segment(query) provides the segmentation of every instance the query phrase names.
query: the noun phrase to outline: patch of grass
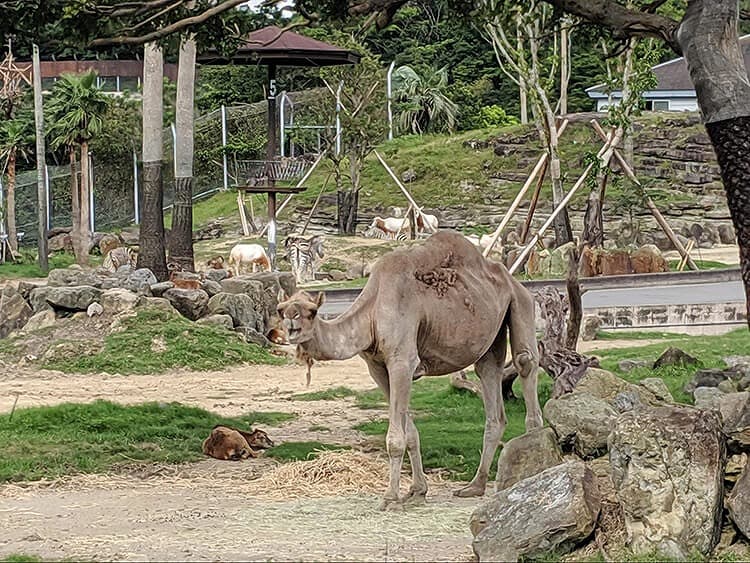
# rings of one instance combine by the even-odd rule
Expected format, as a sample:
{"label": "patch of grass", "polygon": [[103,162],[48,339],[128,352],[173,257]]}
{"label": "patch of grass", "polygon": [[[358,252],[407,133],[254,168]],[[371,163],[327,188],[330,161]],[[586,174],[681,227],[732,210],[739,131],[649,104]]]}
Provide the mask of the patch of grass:
{"label": "patch of grass", "polygon": [[294,461],[307,460],[317,455],[317,451],[345,450],[352,449],[348,446],[335,444],[329,444],[313,441],[307,442],[286,442],[268,450],[266,455],[275,459],[282,461]]}
{"label": "patch of grass", "polygon": [[[193,209],[193,223],[196,227],[204,225],[220,217],[230,217],[239,219],[239,212],[237,206],[237,192],[234,190],[220,191],[208,198],[194,202]],[[171,227],[171,211],[164,213],[164,223],[167,228]]]}
{"label": "patch of grass", "polygon": [[136,315],[123,321],[124,330],[111,334],[105,338],[103,350],[93,355],[73,357],[47,362],[43,367],[70,373],[83,373],[105,371],[110,373],[131,374],[158,373],[171,368],[186,368],[194,370],[212,370],[223,366],[243,363],[280,365],[287,363],[285,359],[271,354],[266,350],[256,345],[243,342],[238,334],[221,327],[196,324],[182,317],[163,311],[143,310]]}
{"label": "patch of grass", "polygon": [[1,559],[0,558],[0,563],[35,563],[43,561],[41,558],[35,556],[20,554],[11,554]]}
{"label": "patch of grass", "polygon": [[[704,270],[725,269],[733,267],[732,265],[717,261],[705,260],[694,260],[699,270]],[[679,266],[680,260],[669,260],[668,263],[669,269],[672,271],[677,271]]]}
{"label": "patch of grass", "polygon": [[[661,377],[677,401],[685,403],[692,403],[692,397],[683,391],[683,387],[700,367],[711,368],[722,368],[727,367],[722,358],[731,355],[750,355],[750,336],[747,329],[743,328],[718,336],[690,336],[684,335],[668,342],[639,347],[597,351],[596,355],[600,358],[602,367],[615,373],[624,379],[635,382],[648,377]],[[656,369],[638,368],[626,373],[619,371],[618,363],[625,359],[656,360],[668,346],[673,346],[681,349],[699,360],[699,366],[673,366]]]}
{"label": "patch of grass", "polygon": [[[415,414],[415,422],[419,431],[423,461],[427,468],[445,468],[457,479],[467,479],[474,475],[480,459],[485,421],[482,400],[473,394],[458,390],[450,386],[448,377],[422,378],[413,385],[410,407]],[[516,393],[520,398],[505,402],[508,422],[504,436],[506,441],[525,432],[525,409],[520,389]],[[358,395],[358,404],[364,408],[385,407],[385,402],[381,391],[377,390]],[[358,425],[357,429],[370,435],[384,435],[388,425],[387,419]],[[542,405],[551,395],[551,380],[543,374],[540,378],[539,392]]]}
{"label": "patch of grass", "polygon": [[177,463],[202,459],[201,444],[215,424],[225,424],[242,428],[258,424],[269,426],[276,425],[294,416],[287,413],[257,412],[234,418],[221,417],[199,408],[186,406],[176,403],[149,403],[133,406],[125,406],[106,401],[98,401],[88,404],[64,404],[52,407],[40,407],[16,410],[11,420],[8,414],[0,417],[0,448],[3,452],[0,462],[0,482],[59,477],[66,474],[104,472],[120,464],[131,462],[156,462]]}
{"label": "patch of grass", "polygon": [[[38,265],[36,253],[22,251],[22,256],[19,262],[15,263],[9,261],[0,265],[0,279],[21,278],[40,278],[45,277]],[[75,257],[71,254],[59,252],[52,255],[49,259],[49,270],[61,268],[65,268],[75,263]],[[91,256],[92,263],[96,262]]]}
{"label": "patch of grass", "polygon": [[355,396],[358,394],[354,391],[344,386],[340,386],[333,388],[316,392],[297,394],[292,396],[292,400],[305,401],[331,400]]}
{"label": "patch of grass", "polygon": [[618,330],[614,331],[597,331],[596,336],[596,340],[636,340],[649,339],[653,340],[658,339],[683,339],[687,335],[679,333],[661,332],[637,331],[623,331]]}

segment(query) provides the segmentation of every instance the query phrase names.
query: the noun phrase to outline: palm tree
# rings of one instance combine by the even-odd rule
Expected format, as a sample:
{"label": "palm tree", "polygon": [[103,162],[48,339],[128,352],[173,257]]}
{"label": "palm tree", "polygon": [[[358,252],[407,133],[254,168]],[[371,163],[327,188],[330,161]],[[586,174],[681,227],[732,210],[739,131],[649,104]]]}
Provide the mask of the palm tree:
{"label": "palm tree", "polygon": [[455,128],[458,111],[458,106],[445,93],[448,81],[448,76],[446,67],[431,72],[422,76],[409,66],[400,66],[393,72],[393,90],[399,113],[398,122],[400,130],[418,134],[429,132],[446,130],[451,131]]}
{"label": "palm tree", "polygon": [[[104,117],[110,101],[96,84],[96,73],[91,72],[79,75],[64,75],[55,83],[47,106],[52,148],[67,147],[71,167],[72,217],[73,229],[72,234],[73,244],[77,262],[82,265],[87,264],[91,241],[89,203],[89,187],[90,179],[88,149],[91,139],[101,132]],[[76,172],[76,149],[80,149],[81,177],[78,183]]]}
{"label": "palm tree", "polygon": [[19,157],[27,161],[30,154],[29,146],[34,142],[29,120],[20,117],[15,119],[0,123],[0,158],[4,159],[3,168],[7,173],[6,209],[9,243],[13,253],[18,252],[15,210],[16,164]]}

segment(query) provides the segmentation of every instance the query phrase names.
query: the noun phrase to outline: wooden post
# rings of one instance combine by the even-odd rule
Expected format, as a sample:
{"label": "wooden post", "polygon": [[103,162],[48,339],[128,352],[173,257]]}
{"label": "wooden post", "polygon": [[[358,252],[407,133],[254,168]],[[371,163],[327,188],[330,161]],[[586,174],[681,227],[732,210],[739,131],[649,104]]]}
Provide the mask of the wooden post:
{"label": "wooden post", "polygon": [[[689,268],[696,271],[699,269],[666,220],[656,206],[650,196],[647,196],[645,203],[661,228],[686,262]],[[632,169],[617,149],[613,149],[613,154],[620,166],[631,181],[640,186],[641,184],[635,175]],[[595,120],[591,120],[592,127],[603,140],[606,140],[606,134],[600,124]]]}
{"label": "wooden post", "polygon": [[[515,272],[524,261],[535,244],[542,239],[540,238],[553,222],[555,218],[565,207],[576,192],[584,183],[586,178],[593,167],[593,162],[586,167],[583,173],[571,189],[561,201],[559,205],[554,209],[552,214],[530,241],[509,269],[510,274]],[[606,143],[600,150],[597,156],[600,160],[602,166],[607,166],[612,156],[614,148],[623,136],[616,134],[613,138]]]}
{"label": "wooden post", "polygon": [[45,144],[41,76],[39,51],[38,46],[33,44],[33,74],[36,145],[37,187],[38,200],[37,204],[38,212],[38,258],[41,271],[45,274],[49,271],[48,258],[47,229],[47,211],[45,203],[46,170],[45,163]]}
{"label": "wooden post", "polygon": [[311,220],[312,215],[317,207],[318,204],[322,196],[326,189],[332,175],[332,172],[330,172],[327,177],[306,219],[306,221],[301,232],[303,236]]}
{"label": "wooden post", "polygon": [[[536,165],[529,176],[514,200],[511,204],[501,222],[493,234],[490,242],[483,252],[483,256],[487,257],[496,243],[503,230],[507,225],[516,209],[519,206],[522,199],[530,187],[535,178],[542,168],[546,168],[548,155],[545,151],[539,159]],[[569,120],[565,119],[558,129],[558,138],[564,132]]]}
{"label": "wooden post", "polygon": [[242,194],[238,189],[237,200],[238,208],[239,212],[244,236],[247,237],[250,235],[250,232],[248,223],[242,198]]}
{"label": "wooden post", "polygon": [[527,239],[535,211],[540,195],[548,165],[546,162],[537,179],[537,182],[531,200],[529,208],[520,239],[521,244],[525,244]]}
{"label": "wooden post", "polygon": [[392,170],[385,161],[378,151],[374,151],[374,154],[404,194],[409,202],[413,207],[416,213],[418,213],[422,218],[425,224],[432,232],[436,232],[426,219],[424,214],[421,209],[408,191],[403,185]]}

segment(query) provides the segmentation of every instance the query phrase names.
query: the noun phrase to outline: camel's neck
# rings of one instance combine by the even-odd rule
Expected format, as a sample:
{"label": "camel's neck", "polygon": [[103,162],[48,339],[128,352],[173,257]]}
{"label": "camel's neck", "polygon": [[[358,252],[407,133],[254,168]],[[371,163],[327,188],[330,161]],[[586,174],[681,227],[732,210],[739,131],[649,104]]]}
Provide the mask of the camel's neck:
{"label": "camel's neck", "polygon": [[315,320],[313,338],[300,345],[315,360],[341,360],[350,358],[362,351],[371,347],[373,339],[371,317],[368,307],[364,306],[360,303],[355,303],[346,313],[331,321],[326,321],[319,318]]}

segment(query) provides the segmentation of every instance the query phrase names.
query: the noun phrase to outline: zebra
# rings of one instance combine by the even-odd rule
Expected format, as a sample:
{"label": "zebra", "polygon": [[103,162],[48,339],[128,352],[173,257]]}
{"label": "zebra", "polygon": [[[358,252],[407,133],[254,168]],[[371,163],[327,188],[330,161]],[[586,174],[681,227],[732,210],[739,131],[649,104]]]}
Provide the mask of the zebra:
{"label": "zebra", "polygon": [[118,247],[109,251],[104,258],[102,265],[103,268],[111,272],[116,272],[122,265],[129,265],[133,268],[135,268],[137,255],[135,250],[125,247]]}
{"label": "zebra", "polygon": [[324,257],[323,244],[324,241],[322,235],[315,235],[309,238],[291,235],[285,239],[284,244],[287,252],[287,256],[297,283],[314,279],[317,263]]}
{"label": "zebra", "polygon": [[390,240],[407,241],[409,238],[409,232],[406,230],[402,230],[397,236],[393,233],[388,232],[376,227],[371,226],[363,233],[366,238],[373,238],[385,240]]}

